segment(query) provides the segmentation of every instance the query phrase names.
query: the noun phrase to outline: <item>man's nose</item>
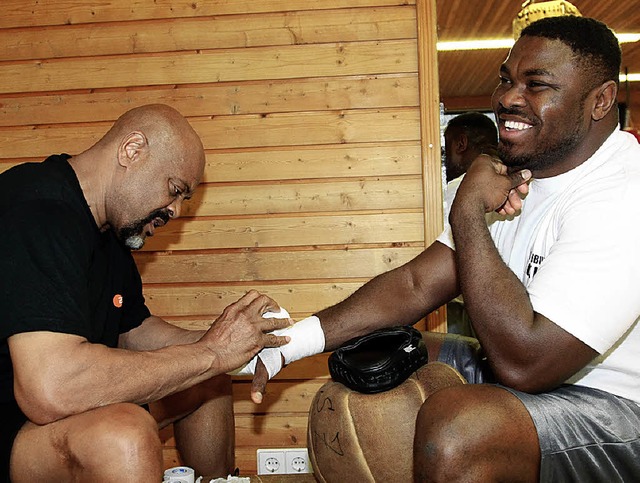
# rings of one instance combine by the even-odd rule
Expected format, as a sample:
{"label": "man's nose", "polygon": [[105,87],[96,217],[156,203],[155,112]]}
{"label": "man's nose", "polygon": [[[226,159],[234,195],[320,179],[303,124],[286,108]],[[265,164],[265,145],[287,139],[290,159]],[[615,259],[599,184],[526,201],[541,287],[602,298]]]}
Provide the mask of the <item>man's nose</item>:
{"label": "man's nose", "polygon": [[522,89],[515,85],[512,85],[501,94],[498,100],[501,105],[506,108],[510,108],[514,106],[521,107],[525,105],[526,101],[524,97]]}
{"label": "man's nose", "polygon": [[181,212],[182,198],[179,197],[166,207],[170,218],[172,219],[177,218],[180,216]]}

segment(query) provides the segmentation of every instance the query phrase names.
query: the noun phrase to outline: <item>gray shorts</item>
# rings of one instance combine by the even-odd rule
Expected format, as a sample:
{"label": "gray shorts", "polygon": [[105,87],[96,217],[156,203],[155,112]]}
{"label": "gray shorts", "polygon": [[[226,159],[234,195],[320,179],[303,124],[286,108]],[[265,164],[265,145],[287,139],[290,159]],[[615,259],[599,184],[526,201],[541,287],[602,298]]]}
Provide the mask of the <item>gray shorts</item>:
{"label": "gray shorts", "polygon": [[[505,388],[520,399],[530,414],[537,430],[541,453],[540,482],[571,482],[587,483],[640,482],[640,406],[632,401],[595,389],[572,385],[566,385],[550,392],[539,394],[530,394]],[[492,382],[493,377],[477,341],[466,337],[447,336],[440,353],[439,360],[459,370],[470,383]]]}

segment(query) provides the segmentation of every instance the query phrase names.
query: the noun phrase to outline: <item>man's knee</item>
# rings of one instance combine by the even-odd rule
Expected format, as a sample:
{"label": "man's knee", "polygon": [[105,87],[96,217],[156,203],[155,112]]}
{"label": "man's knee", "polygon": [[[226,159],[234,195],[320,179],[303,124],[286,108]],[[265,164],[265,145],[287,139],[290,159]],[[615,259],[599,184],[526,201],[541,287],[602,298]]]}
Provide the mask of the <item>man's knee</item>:
{"label": "man's knee", "polygon": [[27,422],[16,439],[11,458],[12,481],[39,481],[45,479],[56,479],[62,481],[121,481],[122,471],[127,471],[132,481],[152,481],[161,479],[163,462],[161,444],[155,420],[147,411],[137,405],[124,403],[110,405],[66,418],[42,427]]}
{"label": "man's knee", "polygon": [[453,481],[452,471],[471,462],[464,460],[469,451],[473,450],[474,442],[470,435],[473,430],[473,423],[466,412],[455,402],[464,396],[458,387],[442,389],[428,398],[422,406],[417,417],[414,444],[414,469],[416,476],[416,481]]}
{"label": "man's knee", "polygon": [[161,470],[162,462],[162,447],[155,419],[144,409],[134,404],[117,404],[105,408],[100,421],[91,429],[93,442],[92,455],[97,457],[91,464],[102,465],[105,461],[118,462],[119,468],[146,468],[153,471]]}
{"label": "man's knee", "polygon": [[516,474],[519,481],[535,481],[538,472],[539,450],[536,430],[524,406],[513,396],[503,389],[490,385],[464,385],[442,389],[426,400],[418,413],[414,443],[414,469],[417,481],[513,481]]}

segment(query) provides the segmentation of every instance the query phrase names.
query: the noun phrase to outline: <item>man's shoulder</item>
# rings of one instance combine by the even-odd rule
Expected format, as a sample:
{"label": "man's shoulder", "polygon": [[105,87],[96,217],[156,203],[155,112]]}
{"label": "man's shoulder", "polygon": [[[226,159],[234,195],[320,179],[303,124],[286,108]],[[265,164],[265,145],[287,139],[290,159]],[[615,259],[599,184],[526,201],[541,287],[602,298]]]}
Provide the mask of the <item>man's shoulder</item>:
{"label": "man's shoulder", "polygon": [[634,136],[624,131],[615,130],[594,156],[597,159],[602,158],[610,165],[617,166],[615,165],[623,166],[634,173],[640,171],[640,143],[638,143]]}
{"label": "man's shoulder", "polygon": [[73,179],[72,174],[72,169],[66,161],[70,157],[67,155],[53,155],[41,162],[28,162],[19,164],[0,174],[0,183],[3,187],[3,192],[9,191],[16,196],[38,196],[43,197],[49,195],[59,195],[66,188],[71,188]]}
{"label": "man's shoulder", "polygon": [[75,211],[77,216],[85,216],[85,204],[83,195],[72,168],[67,161],[69,155],[54,155],[41,162],[29,162],[14,166],[0,175],[0,217],[20,209],[38,212],[58,209],[62,207],[69,212]]}
{"label": "man's shoulder", "polygon": [[616,190],[622,189],[626,186],[637,186],[640,182],[640,145],[634,137],[623,131],[615,130],[592,157],[579,167],[578,184],[596,184],[602,189],[610,188]]}

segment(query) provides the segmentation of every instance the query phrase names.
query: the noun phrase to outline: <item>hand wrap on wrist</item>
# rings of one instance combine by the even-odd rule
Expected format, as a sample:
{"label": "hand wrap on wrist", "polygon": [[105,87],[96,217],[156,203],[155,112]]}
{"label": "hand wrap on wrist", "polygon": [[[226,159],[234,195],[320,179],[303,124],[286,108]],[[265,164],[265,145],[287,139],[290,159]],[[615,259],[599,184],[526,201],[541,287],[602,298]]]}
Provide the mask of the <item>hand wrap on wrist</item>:
{"label": "hand wrap on wrist", "polygon": [[284,357],[285,364],[310,356],[320,353],[324,351],[325,342],[324,333],[317,316],[311,316],[301,320],[290,327],[273,331],[275,335],[291,337],[291,341],[286,345],[276,348],[264,348],[244,367],[231,373],[235,375],[254,375],[258,357],[261,359],[267,370],[270,379],[274,377],[282,368],[282,358]]}

